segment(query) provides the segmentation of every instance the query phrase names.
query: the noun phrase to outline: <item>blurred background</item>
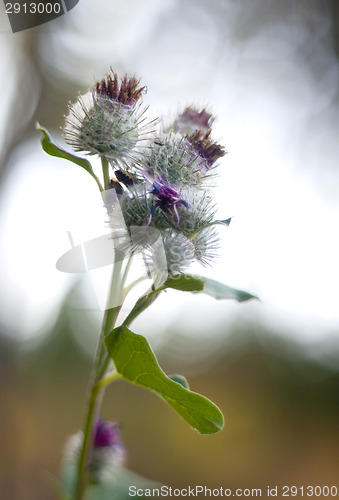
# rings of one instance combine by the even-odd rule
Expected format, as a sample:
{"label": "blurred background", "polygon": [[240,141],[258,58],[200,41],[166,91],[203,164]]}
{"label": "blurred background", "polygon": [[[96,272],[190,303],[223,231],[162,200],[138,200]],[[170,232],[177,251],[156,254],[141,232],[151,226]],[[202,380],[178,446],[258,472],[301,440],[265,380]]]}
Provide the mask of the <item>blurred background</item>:
{"label": "blurred background", "polygon": [[12,34],[3,3],[0,7],[0,87],[3,98],[0,113],[0,404],[0,496],[6,500],[47,500],[56,498],[48,473],[58,476],[63,444],[80,426],[90,366],[101,316],[91,276],[64,274],[56,270],[55,261],[70,248],[69,231],[76,245],[105,226],[99,192],[89,176],[77,167],[43,154],[35,124],[38,119],[62,145],[61,131],[68,102],[108,72],[111,65],[119,75],[136,74],[149,89],[145,99],[153,115],[169,120],[188,105],[204,106],[217,117],[213,138],[225,145],[229,153],[221,162],[217,194],[220,218],[233,217],[230,227],[222,231],[222,248],[215,266],[199,272],[259,296],[261,300],[241,304],[219,301],[200,295],[169,293],[135,323],[134,331],[147,336],[167,373],[180,373],[188,377],[192,389],[207,396],[221,408],[226,418],[225,430],[215,436],[199,436],[155,395],[120,381],[108,390],[103,409],[104,418],[120,422],[130,470],[176,488],[199,484],[215,488],[255,488],[279,485],[338,485],[339,409],[339,247],[338,90],[339,8],[337,0],[148,0],[82,0],[67,14],[40,27]]}

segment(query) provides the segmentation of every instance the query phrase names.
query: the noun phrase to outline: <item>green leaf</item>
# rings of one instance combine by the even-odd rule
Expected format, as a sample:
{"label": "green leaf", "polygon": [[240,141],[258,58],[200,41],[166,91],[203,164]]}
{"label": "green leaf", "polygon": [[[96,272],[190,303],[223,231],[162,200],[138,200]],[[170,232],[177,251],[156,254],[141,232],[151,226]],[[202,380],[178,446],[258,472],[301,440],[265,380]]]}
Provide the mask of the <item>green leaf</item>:
{"label": "green leaf", "polygon": [[252,299],[257,299],[257,297],[249,293],[239,289],[232,288],[224,284],[212,279],[206,278],[200,278],[204,285],[202,292],[207,294],[217,299],[234,299],[240,302],[246,301]]}
{"label": "green leaf", "polygon": [[177,275],[169,276],[165,282],[158,290],[163,290],[168,288],[172,288],[177,290],[186,291],[203,291],[204,286],[204,282],[200,279],[190,275],[184,274],[179,274]]}
{"label": "green leaf", "polygon": [[172,288],[177,290],[195,292],[203,292],[217,299],[233,299],[241,302],[253,299],[257,299],[257,297],[245,291],[233,288],[215,280],[203,277],[197,277],[186,274],[178,274],[180,275],[169,276],[162,286],[158,288],[155,292],[169,288]]}
{"label": "green leaf", "polygon": [[49,155],[55,157],[62,158],[72,162],[80,166],[86,170],[96,181],[98,185],[100,190],[103,191],[101,184],[97,176],[94,174],[91,163],[86,159],[77,156],[61,148],[54,143],[49,134],[47,130],[38,123],[36,125],[37,130],[41,131],[43,135],[41,142],[43,150]]}
{"label": "green leaf", "polygon": [[136,474],[125,468],[122,468],[117,470],[115,476],[111,482],[103,482],[96,485],[90,485],[86,491],[85,500],[130,500],[131,496],[134,496],[137,490],[143,490],[147,495],[137,495],[137,499],[145,499],[148,497],[147,492],[151,491],[155,488],[160,488],[161,485]]}
{"label": "green leaf", "polygon": [[136,334],[129,330],[126,326],[123,325],[114,329],[106,338],[106,345],[109,353],[114,362],[117,371],[122,377],[131,382],[154,391],[169,403],[194,429],[203,434],[210,434],[219,431],[223,426],[223,416],[219,409],[210,401],[204,397],[185,388],[179,383],[168,378],[160,367],[146,339],[142,336]]}
{"label": "green leaf", "polygon": [[232,218],[231,216],[230,218],[222,220],[218,220],[214,222],[217,224],[220,224],[228,226],[230,225]]}
{"label": "green leaf", "polygon": [[[123,467],[119,467],[106,472],[106,477],[102,482],[94,483],[93,482],[88,485],[84,496],[84,500],[127,500],[131,498],[130,490],[130,486],[136,487],[131,491],[134,492],[136,488],[144,490],[148,489],[159,488],[162,486],[157,483],[147,479]],[[77,475],[77,463],[63,463],[61,470],[61,474],[64,485],[68,492],[67,496],[60,497],[60,500],[72,500],[74,497],[74,492]],[[142,499],[146,498],[148,494],[137,497]]]}

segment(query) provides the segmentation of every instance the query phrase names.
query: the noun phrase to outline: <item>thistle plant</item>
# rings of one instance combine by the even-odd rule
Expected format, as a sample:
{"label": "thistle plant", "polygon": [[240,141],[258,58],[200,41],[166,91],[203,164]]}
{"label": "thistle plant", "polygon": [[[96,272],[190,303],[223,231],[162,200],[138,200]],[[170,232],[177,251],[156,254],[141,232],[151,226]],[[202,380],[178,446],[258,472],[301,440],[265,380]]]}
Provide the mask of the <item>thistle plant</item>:
{"label": "thistle plant", "polygon": [[[255,296],[206,278],[189,274],[188,269],[195,261],[204,266],[212,263],[217,256],[220,239],[220,229],[229,225],[231,219],[216,220],[216,205],[213,198],[213,186],[216,182],[218,161],[227,151],[212,139],[213,116],[204,109],[188,106],[174,121],[171,127],[163,128],[158,120],[148,121],[147,108],[142,105],[142,96],[146,90],[135,77],[125,76],[121,81],[113,70],[85,95],[79,94],[76,102],[70,105],[64,128],[65,142],[78,152],[88,156],[97,155],[101,161],[101,172],[97,172],[86,157],[73,154],[55,144],[46,129],[37,125],[42,134],[42,147],[49,155],[65,159],[78,165],[90,174],[98,186],[108,218],[109,238],[105,239],[113,265],[111,283],[89,384],[89,394],[82,430],[70,439],[65,449],[64,468],[65,498],[75,500],[104,498],[103,488],[117,489],[122,475],[126,474],[123,464],[125,456],[117,425],[103,420],[100,415],[101,403],[107,386],[120,378],[154,391],[160,396],[192,427],[202,434],[215,433],[223,427],[223,415],[217,407],[205,397],[190,390],[184,376],[168,376],[162,371],[146,338],[133,332],[130,327],[134,320],[157,299],[164,290],[173,289],[183,292],[205,293],[219,299],[249,300]],[[139,298],[127,314],[123,314],[122,307],[127,295],[137,284],[146,279],[151,280],[149,288]],[[129,272],[137,255],[143,256],[144,268],[137,280],[130,281]]]}

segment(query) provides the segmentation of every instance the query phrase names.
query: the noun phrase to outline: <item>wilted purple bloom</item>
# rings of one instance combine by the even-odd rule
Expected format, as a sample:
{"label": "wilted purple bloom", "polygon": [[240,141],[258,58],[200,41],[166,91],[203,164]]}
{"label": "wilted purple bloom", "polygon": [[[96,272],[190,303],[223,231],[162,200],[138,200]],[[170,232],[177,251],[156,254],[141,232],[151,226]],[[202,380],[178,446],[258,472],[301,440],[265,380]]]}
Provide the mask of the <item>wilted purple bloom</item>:
{"label": "wilted purple bloom", "polygon": [[211,131],[206,131],[199,129],[201,130],[197,130],[192,134],[187,136],[187,139],[201,158],[205,159],[205,166],[208,170],[219,158],[223,157],[226,153],[225,149],[217,143],[213,142],[210,136]]}

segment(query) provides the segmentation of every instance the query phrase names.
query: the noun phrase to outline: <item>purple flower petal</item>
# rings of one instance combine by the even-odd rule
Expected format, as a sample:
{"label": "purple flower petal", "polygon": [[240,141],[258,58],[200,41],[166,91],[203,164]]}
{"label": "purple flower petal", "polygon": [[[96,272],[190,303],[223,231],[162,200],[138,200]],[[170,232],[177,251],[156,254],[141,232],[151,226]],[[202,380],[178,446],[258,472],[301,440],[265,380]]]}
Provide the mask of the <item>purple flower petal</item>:
{"label": "purple flower petal", "polygon": [[96,424],[94,438],[94,447],[114,447],[117,445],[121,445],[120,439],[120,435],[118,427],[116,423],[105,421],[100,418]]}

